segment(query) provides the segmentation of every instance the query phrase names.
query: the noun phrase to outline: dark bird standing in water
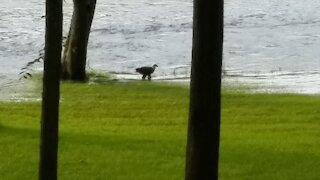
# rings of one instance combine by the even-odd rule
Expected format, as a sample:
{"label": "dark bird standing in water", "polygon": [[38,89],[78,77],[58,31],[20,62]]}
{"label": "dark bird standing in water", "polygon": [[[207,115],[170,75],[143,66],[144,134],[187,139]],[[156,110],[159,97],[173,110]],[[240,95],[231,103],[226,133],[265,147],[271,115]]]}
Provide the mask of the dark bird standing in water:
{"label": "dark bird standing in water", "polygon": [[156,67],[159,67],[155,64],[151,67],[147,66],[138,68],[136,68],[136,72],[137,72],[143,75],[142,77],[143,81],[146,77],[147,76],[148,76],[148,80],[151,80],[151,75],[155,70]]}

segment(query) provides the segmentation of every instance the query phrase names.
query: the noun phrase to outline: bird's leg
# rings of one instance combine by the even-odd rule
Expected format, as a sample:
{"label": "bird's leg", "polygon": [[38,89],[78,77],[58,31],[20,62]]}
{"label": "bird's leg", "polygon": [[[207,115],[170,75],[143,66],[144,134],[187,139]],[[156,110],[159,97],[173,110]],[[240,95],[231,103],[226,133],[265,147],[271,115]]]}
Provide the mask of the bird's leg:
{"label": "bird's leg", "polygon": [[146,77],[146,75],[143,75],[142,78],[144,81]]}
{"label": "bird's leg", "polygon": [[151,80],[151,75],[149,74],[148,76],[148,80]]}

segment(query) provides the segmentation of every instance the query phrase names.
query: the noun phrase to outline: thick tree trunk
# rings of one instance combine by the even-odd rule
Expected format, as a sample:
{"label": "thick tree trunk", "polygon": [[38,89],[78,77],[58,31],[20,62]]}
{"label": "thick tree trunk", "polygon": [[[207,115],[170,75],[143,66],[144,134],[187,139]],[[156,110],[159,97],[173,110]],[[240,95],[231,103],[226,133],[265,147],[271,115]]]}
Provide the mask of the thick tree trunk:
{"label": "thick tree trunk", "polygon": [[60,84],[61,55],[62,33],[62,0],[46,0],[46,24],[45,47],[44,67],[43,82],[42,108],[41,125],[40,159],[39,168],[39,180],[57,180],[57,174],[58,134],[59,112]]}
{"label": "thick tree trunk", "polygon": [[218,174],[219,149],[220,135],[221,85],[221,71],[223,47],[223,0],[194,0],[193,50],[192,57],[192,64],[190,98],[190,108],[188,134],[186,168],[186,180],[218,180]]}
{"label": "thick tree trunk", "polygon": [[86,81],[86,74],[85,70],[86,68],[87,48],[90,31],[95,9],[96,0],[73,0],[74,4],[73,16],[72,17],[71,24],[65,47],[63,51],[62,66],[62,73],[61,75],[62,79],[66,79],[78,81]]}

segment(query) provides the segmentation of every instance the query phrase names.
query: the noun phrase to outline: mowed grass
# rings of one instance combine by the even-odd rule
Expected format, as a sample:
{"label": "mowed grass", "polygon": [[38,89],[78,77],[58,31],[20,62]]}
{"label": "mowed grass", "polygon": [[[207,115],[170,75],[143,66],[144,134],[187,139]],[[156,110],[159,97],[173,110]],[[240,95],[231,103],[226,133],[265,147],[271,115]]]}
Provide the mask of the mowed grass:
{"label": "mowed grass", "polygon": [[[188,97],[189,91],[187,87],[178,85],[152,82],[109,82],[100,84],[93,84],[63,83],[61,90],[60,134],[59,151],[59,179],[66,180],[180,180],[184,178],[186,134],[188,114]],[[320,178],[320,96],[278,94],[259,94],[240,92],[224,91],[222,101],[222,114],[220,176],[220,180],[315,180]],[[40,102],[0,102],[0,180],[9,180],[37,179],[39,155]]]}

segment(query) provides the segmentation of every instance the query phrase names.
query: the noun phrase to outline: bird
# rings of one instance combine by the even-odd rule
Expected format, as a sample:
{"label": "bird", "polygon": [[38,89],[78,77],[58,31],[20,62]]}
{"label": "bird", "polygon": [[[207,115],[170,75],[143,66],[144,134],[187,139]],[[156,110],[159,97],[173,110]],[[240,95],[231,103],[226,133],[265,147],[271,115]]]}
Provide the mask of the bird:
{"label": "bird", "polygon": [[141,75],[142,73],[142,77],[143,81],[148,75],[148,80],[151,80],[151,74],[155,71],[156,67],[158,67],[157,63],[156,65],[155,63],[152,67],[148,66],[140,67],[141,68],[136,68],[136,72],[140,73]]}

